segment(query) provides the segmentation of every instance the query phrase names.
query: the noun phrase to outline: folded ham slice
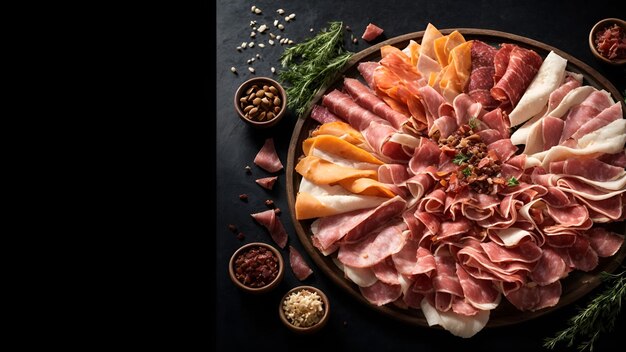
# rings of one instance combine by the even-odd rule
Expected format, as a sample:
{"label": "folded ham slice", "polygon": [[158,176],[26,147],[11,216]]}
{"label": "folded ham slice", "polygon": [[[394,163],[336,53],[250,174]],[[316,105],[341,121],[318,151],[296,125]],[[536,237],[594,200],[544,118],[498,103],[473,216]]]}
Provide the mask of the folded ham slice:
{"label": "folded ham slice", "polygon": [[515,45],[509,44],[502,44],[500,49],[494,58],[495,68],[494,78],[495,84],[491,90],[491,94],[496,100],[500,101],[502,106],[506,107],[505,110],[509,110],[516,107],[521,98],[538,71],[542,63],[541,57],[535,52],[529,49],[525,49]]}
{"label": "folded ham slice", "polygon": [[383,29],[371,23],[369,23],[364,32],[361,38],[369,42],[375,39],[380,35],[383,33]]}
{"label": "folded ham slice", "polygon": [[284,248],[287,242],[288,238],[287,233],[278,217],[273,209],[272,209],[257,213],[250,214],[257,222],[265,227],[269,232],[271,237],[274,241],[280,248]]}
{"label": "folded ham slice", "polygon": [[260,185],[260,186],[269,190],[272,190],[275,183],[278,178],[278,176],[275,176],[271,177],[262,178],[255,180],[256,183]]}
{"label": "folded ham slice", "polygon": [[268,138],[254,159],[254,163],[265,170],[269,172],[277,172],[283,168],[283,166],[275,150],[273,138]]}
{"label": "folded ham slice", "polygon": [[289,254],[290,265],[292,270],[294,274],[298,280],[302,281],[309,277],[313,272],[297,249],[296,250],[293,246],[289,246],[290,256]]}
{"label": "folded ham slice", "polygon": [[382,229],[371,232],[358,242],[340,244],[338,255],[338,259],[345,265],[358,268],[364,268],[371,267],[381,262],[386,258],[400,251],[403,247],[407,238],[406,225],[402,222],[397,222],[391,224],[385,225]]}
{"label": "folded ham slice", "polygon": [[406,121],[407,123],[408,117],[390,108],[384,101],[374,94],[374,92],[355,79],[349,78],[344,78],[344,87],[350,96],[353,98],[356,103],[372,112],[390,122],[393,127],[399,130]]}

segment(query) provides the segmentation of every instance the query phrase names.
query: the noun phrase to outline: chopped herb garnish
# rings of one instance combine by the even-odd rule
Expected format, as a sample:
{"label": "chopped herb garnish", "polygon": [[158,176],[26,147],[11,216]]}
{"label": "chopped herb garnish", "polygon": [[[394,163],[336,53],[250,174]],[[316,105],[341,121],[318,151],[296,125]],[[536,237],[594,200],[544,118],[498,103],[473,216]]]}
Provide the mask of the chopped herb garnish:
{"label": "chopped herb garnish", "polygon": [[474,116],[470,118],[468,123],[470,128],[473,130],[474,129],[477,127],[477,118],[478,117]]}
{"label": "chopped herb garnish", "polygon": [[466,168],[463,170],[462,171],[463,175],[467,176],[466,177],[471,175],[471,171],[469,167],[467,168]]}
{"label": "chopped herb garnish", "polygon": [[288,107],[298,115],[302,115],[309,106],[312,99],[320,88],[328,84],[345,65],[354,54],[343,49],[343,39],[342,22],[329,22],[329,29],[323,29],[312,38],[286,49],[280,58],[283,69],[280,73],[280,78],[283,83],[290,83],[286,90]]}
{"label": "chopped herb garnish", "polygon": [[512,187],[518,186],[519,185],[519,181],[514,177],[511,177],[511,178],[507,180],[507,186]]}
{"label": "chopped herb garnish", "polygon": [[460,153],[456,155],[453,160],[453,163],[457,165],[460,165],[468,160],[470,158],[462,153]]}

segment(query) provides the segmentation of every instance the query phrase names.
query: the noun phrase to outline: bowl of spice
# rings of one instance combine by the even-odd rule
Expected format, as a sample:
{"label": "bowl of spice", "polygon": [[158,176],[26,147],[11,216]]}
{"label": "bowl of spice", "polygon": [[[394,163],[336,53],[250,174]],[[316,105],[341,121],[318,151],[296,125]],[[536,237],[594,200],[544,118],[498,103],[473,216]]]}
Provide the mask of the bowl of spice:
{"label": "bowl of spice", "polygon": [[265,243],[257,242],[253,242],[240,247],[231,257],[229,264],[229,271],[230,277],[234,284],[243,291],[258,294],[270,291],[276,287],[282,281],[284,274],[284,263],[280,252],[272,246]]}
{"label": "bowl of spice", "polygon": [[326,295],[320,290],[311,286],[298,286],[288,291],[281,300],[279,306],[279,316],[284,325],[296,333],[307,334],[317,332],[327,323],[329,316],[329,301]]}
{"label": "bowl of spice", "polygon": [[589,35],[589,44],[591,51],[596,58],[605,63],[613,65],[622,65],[626,64],[626,21],[616,18],[608,18],[600,21],[594,25]]}
{"label": "bowl of spice", "polygon": [[248,80],[241,84],[237,90],[235,95],[234,102],[235,108],[240,118],[248,124],[256,128],[267,128],[273,126],[279,122],[286,113],[286,94],[284,88],[276,81],[267,77],[256,77]]}

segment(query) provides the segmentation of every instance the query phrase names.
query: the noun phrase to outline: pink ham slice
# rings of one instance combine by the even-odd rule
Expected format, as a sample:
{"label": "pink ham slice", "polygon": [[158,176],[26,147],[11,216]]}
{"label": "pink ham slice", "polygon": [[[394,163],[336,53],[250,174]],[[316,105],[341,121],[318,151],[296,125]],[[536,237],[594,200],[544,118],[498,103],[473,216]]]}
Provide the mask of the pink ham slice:
{"label": "pink ham slice", "polygon": [[549,97],[548,108],[548,112],[553,111],[561,102],[566,95],[572,90],[576,88],[581,86],[581,82],[577,80],[570,74],[566,72],[566,76],[565,81],[562,85],[551,93]]}
{"label": "pink ham slice", "polygon": [[391,285],[384,283],[378,280],[376,283],[368,287],[359,287],[362,294],[370,303],[375,305],[380,306],[390,303],[396,300],[401,297],[402,293],[402,289],[401,285]]}
{"label": "pink ham slice", "polygon": [[441,152],[438,146],[435,142],[430,139],[426,138],[422,138],[419,146],[415,150],[413,155],[409,162],[409,168],[414,174],[418,174],[429,166],[437,166],[439,162],[439,157]]}
{"label": "pink ham slice", "polygon": [[362,131],[369,126],[371,122],[378,122],[382,124],[390,125],[387,121],[377,116],[371,112],[365,109],[352,100],[350,96],[337,90],[334,90],[323,97],[323,105],[327,107],[329,111],[348,122],[352,127],[360,131]]}
{"label": "pink ham slice", "polygon": [[255,220],[266,228],[269,232],[271,237],[274,241],[280,248],[284,248],[287,242],[288,238],[287,233],[282,224],[276,215],[274,210],[272,209],[258,213],[250,214]]}
{"label": "pink ham slice", "polygon": [[622,167],[614,166],[595,159],[570,158],[569,160],[555,162],[551,162],[549,166],[549,171],[555,174],[574,175],[582,177],[589,180],[605,182],[606,181],[610,181],[624,174],[624,168]]}
{"label": "pink ham slice", "polygon": [[514,155],[518,148],[512,144],[511,140],[507,138],[508,139],[502,139],[492,143],[487,146],[488,150],[495,152],[495,153],[500,161],[505,162]]}
{"label": "pink ham slice", "polygon": [[435,256],[436,270],[432,278],[433,287],[435,290],[435,307],[440,311],[446,311],[450,309],[453,301],[452,296],[463,297],[463,291],[456,273],[456,262],[454,258],[448,254],[439,255],[439,253]]}
{"label": "pink ham slice", "polygon": [[263,146],[254,159],[254,163],[265,170],[272,173],[281,170],[283,166],[276,152],[274,144],[273,138],[267,138]]}
{"label": "pink ham slice", "polygon": [[531,279],[538,284],[544,286],[553,283],[566,276],[568,272],[568,266],[557,252],[545,246],[542,250],[542,255],[538,263],[534,269],[530,274]]}
{"label": "pink ham slice", "polygon": [[456,266],[456,273],[463,291],[463,293],[467,302],[477,309],[486,310],[495,309],[500,301],[500,294],[494,287],[490,280],[483,280],[477,279],[469,275],[462,266],[457,263]]}
{"label": "pink ham slice", "polygon": [[271,177],[262,178],[255,180],[256,183],[260,185],[260,186],[269,190],[272,190],[275,183],[278,178],[278,176],[275,176]]}
{"label": "pink ham slice", "polygon": [[372,269],[377,279],[387,284],[394,285],[400,285],[400,281],[398,272],[395,267],[391,257],[387,257],[386,259],[377,264],[372,267]]}
{"label": "pink ham slice", "polygon": [[583,136],[599,129],[618,119],[622,118],[622,109],[621,104],[622,103],[618,102],[613,105],[605,109],[597,115],[581,125],[579,129],[575,131],[571,138],[577,140]]}
{"label": "pink ham slice", "polygon": [[510,124],[507,117],[505,116],[500,108],[497,108],[483,115],[480,119],[491,129],[497,130],[501,134],[502,138],[508,138],[510,134],[509,132]]}
{"label": "pink ham slice", "polygon": [[369,62],[360,62],[357,68],[361,75],[365,80],[367,84],[371,89],[375,90],[376,88],[375,82],[374,79],[374,72],[377,67],[381,65],[377,62],[373,62],[369,61]]}
{"label": "pink ham slice", "polygon": [[304,259],[298,251],[293,247],[289,245],[290,253],[290,265],[292,270],[294,274],[298,280],[303,281],[313,273],[312,269],[308,266]]}
{"label": "pink ham slice", "polygon": [[332,122],[338,121],[342,121],[339,117],[329,111],[324,107],[317,104],[313,106],[310,117],[322,124]]}
{"label": "pink ham slice", "polygon": [[361,38],[369,42],[375,39],[380,35],[383,33],[383,29],[371,23],[369,23],[365,30]]}
{"label": "pink ham slice", "polygon": [[344,78],[344,88],[357,104],[390,122],[393,127],[399,130],[404,123],[408,120],[408,117],[394,110],[390,107],[372,91],[358,80],[350,78]]}
{"label": "pink ham slice", "polygon": [[[538,71],[542,63],[542,59],[537,53],[532,50],[526,49],[510,44],[502,44],[501,48],[494,58],[495,68],[494,80],[495,84],[491,91],[491,95],[505,106],[510,106],[511,109],[515,107],[528,87]],[[503,74],[502,69],[506,67]]]}
{"label": "pink ham slice", "polygon": [[601,257],[609,257],[614,255],[621,247],[624,242],[624,236],[607,230],[601,227],[595,227],[585,232],[585,234],[588,238],[592,249]]}
{"label": "pink ham slice", "polygon": [[338,255],[339,261],[348,266],[358,268],[364,268],[371,267],[379,263],[389,256],[400,251],[403,247],[407,239],[407,233],[404,231],[408,228],[404,222],[399,222],[384,227],[380,230],[374,231],[369,234],[359,242],[346,244],[340,244]]}
{"label": "pink ham slice", "polygon": [[499,102],[491,96],[490,91],[494,83],[493,77],[495,72],[494,63],[494,56],[498,50],[487,44],[478,40],[474,40],[471,49],[471,60],[472,68],[467,89],[468,94],[476,101],[482,104],[483,108],[487,110],[491,110],[498,106]]}
{"label": "pink ham slice", "polygon": [[576,240],[572,246],[567,249],[570,258],[573,265],[576,269],[588,272],[594,269],[598,264],[598,256],[591,246],[590,241],[582,236],[577,236]]}
{"label": "pink ham slice", "polygon": [[506,298],[518,309],[522,311],[534,311],[545,308],[555,306],[558,302],[561,296],[562,288],[559,280],[546,286],[523,286],[519,289],[505,294]]}
{"label": "pink ham slice", "polygon": [[[584,125],[601,112],[611,106],[611,101],[609,96],[605,92],[599,91],[595,91],[589,95],[582,103],[571,108],[565,118],[565,123],[560,140],[561,144],[571,137]],[[612,114],[609,114],[610,119]],[[601,119],[605,120],[606,118]]]}
{"label": "pink ham slice", "polygon": [[543,146],[542,150],[547,150],[559,144],[560,138],[562,134],[564,125],[565,122],[561,119],[550,116],[545,116],[547,117],[542,118],[542,132]]}
{"label": "pink ham slice", "polygon": [[385,202],[375,208],[362,210],[357,210],[350,212],[321,218],[315,221],[311,226],[314,234],[313,239],[313,244],[324,252],[331,248],[335,243],[345,237],[353,241],[360,239],[381,226],[394,216],[400,215],[406,206],[406,202],[401,198],[397,196]]}

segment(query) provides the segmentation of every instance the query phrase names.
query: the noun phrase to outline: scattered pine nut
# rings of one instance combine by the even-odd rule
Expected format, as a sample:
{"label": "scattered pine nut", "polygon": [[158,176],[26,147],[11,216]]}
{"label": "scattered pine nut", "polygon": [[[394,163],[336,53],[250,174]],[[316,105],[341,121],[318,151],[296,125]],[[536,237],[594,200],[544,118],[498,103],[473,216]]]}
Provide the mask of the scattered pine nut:
{"label": "scattered pine nut", "polygon": [[256,72],[254,71],[256,70],[252,67],[248,67],[248,70],[252,73]]}

